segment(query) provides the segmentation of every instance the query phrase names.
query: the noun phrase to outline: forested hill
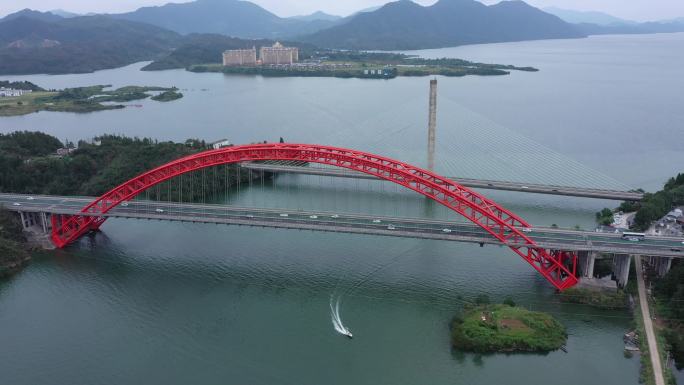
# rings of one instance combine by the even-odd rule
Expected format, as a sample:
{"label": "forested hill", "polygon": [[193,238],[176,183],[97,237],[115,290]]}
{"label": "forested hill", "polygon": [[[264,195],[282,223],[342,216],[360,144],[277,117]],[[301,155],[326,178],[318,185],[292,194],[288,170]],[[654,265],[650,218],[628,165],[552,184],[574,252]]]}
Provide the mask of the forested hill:
{"label": "forested hill", "polygon": [[544,12],[521,1],[503,1],[497,4],[488,6],[474,0],[440,0],[432,6],[422,6],[411,1],[402,0],[390,3],[375,11],[358,14],[345,23],[301,38],[302,40],[324,48],[399,50],[435,48],[471,44],[544,39],[573,38],[585,37],[586,35],[570,24],[553,15]]}
{"label": "forested hill", "polygon": [[77,17],[52,21],[41,20],[28,14],[15,17],[0,22],[0,74],[22,74],[45,73],[49,74],[90,72],[101,69],[114,68],[144,60],[152,60],[169,52],[182,39],[179,34],[150,25],[123,20],[118,20],[103,16]]}
{"label": "forested hill", "polygon": [[113,136],[105,136],[98,138],[100,145],[81,143],[78,149],[69,156],[61,158],[52,156],[57,149],[66,146],[56,138],[40,132],[16,132],[8,134],[0,134],[0,191],[37,194],[74,195],[99,195],[136,175],[172,160],[200,151],[206,147],[202,142],[190,140],[183,144],[168,142],[156,142],[150,139],[142,139]]}

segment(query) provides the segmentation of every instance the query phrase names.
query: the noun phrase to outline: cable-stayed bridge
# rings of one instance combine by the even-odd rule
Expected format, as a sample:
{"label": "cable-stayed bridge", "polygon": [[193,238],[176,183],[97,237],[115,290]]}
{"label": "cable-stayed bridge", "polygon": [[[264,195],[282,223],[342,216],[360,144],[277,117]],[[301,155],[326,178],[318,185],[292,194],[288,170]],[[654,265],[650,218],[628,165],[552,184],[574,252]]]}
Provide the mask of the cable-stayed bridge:
{"label": "cable-stayed bridge", "polygon": [[[631,201],[639,201],[643,199],[644,193],[633,191],[612,190],[582,187],[549,185],[520,182],[516,182],[450,177],[448,178],[466,187],[493,190],[515,191],[517,192],[579,197],[599,199]],[[348,178],[373,179],[374,177],[358,172],[326,167],[312,167],[291,162],[285,162],[253,163],[242,163],[240,167],[248,170],[265,171],[275,173],[287,173],[309,175],[315,175]]]}

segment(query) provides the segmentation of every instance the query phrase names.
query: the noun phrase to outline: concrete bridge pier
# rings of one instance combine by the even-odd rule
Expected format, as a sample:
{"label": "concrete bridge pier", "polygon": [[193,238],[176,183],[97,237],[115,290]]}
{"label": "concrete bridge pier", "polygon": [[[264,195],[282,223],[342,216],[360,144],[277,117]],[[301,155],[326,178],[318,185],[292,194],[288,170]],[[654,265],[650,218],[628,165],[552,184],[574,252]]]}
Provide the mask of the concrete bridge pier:
{"label": "concrete bridge pier", "polygon": [[651,258],[651,263],[660,278],[664,277],[669,271],[671,267],[673,257],[661,257],[655,256]]}
{"label": "concrete bridge pier", "polygon": [[597,253],[592,251],[578,251],[579,267],[579,274],[581,278],[593,278],[594,272],[594,267]]}
{"label": "concrete bridge pier", "polygon": [[617,283],[618,287],[623,288],[627,285],[628,281],[630,268],[631,264],[631,256],[627,254],[615,254],[613,260],[613,271],[616,278]]}

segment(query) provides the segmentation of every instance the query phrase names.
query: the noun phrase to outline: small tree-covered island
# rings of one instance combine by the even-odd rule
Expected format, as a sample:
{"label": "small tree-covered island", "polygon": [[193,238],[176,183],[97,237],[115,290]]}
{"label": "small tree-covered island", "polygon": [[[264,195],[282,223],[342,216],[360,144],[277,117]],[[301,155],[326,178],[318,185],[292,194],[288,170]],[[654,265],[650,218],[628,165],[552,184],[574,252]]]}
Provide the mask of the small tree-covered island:
{"label": "small tree-covered island", "polygon": [[483,304],[464,309],[463,315],[455,317],[451,324],[451,332],[452,344],[456,349],[467,352],[481,353],[548,352],[562,348],[568,339],[565,327],[550,315],[544,313],[531,311],[508,304]]}

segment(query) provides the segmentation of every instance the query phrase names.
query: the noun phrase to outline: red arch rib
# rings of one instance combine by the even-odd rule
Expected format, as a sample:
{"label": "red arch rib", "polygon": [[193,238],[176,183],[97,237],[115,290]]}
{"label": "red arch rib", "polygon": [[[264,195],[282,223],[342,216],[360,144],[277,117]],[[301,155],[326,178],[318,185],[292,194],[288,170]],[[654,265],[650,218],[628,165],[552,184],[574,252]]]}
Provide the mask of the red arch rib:
{"label": "red arch rib", "polygon": [[73,242],[89,231],[97,229],[106,219],[98,214],[104,214],[122,202],[129,200],[150,187],[180,175],[207,167],[249,161],[280,160],[302,161],[335,166],[365,173],[400,185],[415,191],[451,209],[481,227],[524,259],[560,291],[577,284],[575,252],[552,250],[548,251],[540,247],[521,230],[530,225],[517,216],[480,194],[432,172],[399,161],[360,151],[319,145],[278,143],[237,146],[203,152],[179,159],[142,174],[111,190],[82,209],[84,215],[64,216],[53,216],[52,240],[57,247],[61,248]]}

